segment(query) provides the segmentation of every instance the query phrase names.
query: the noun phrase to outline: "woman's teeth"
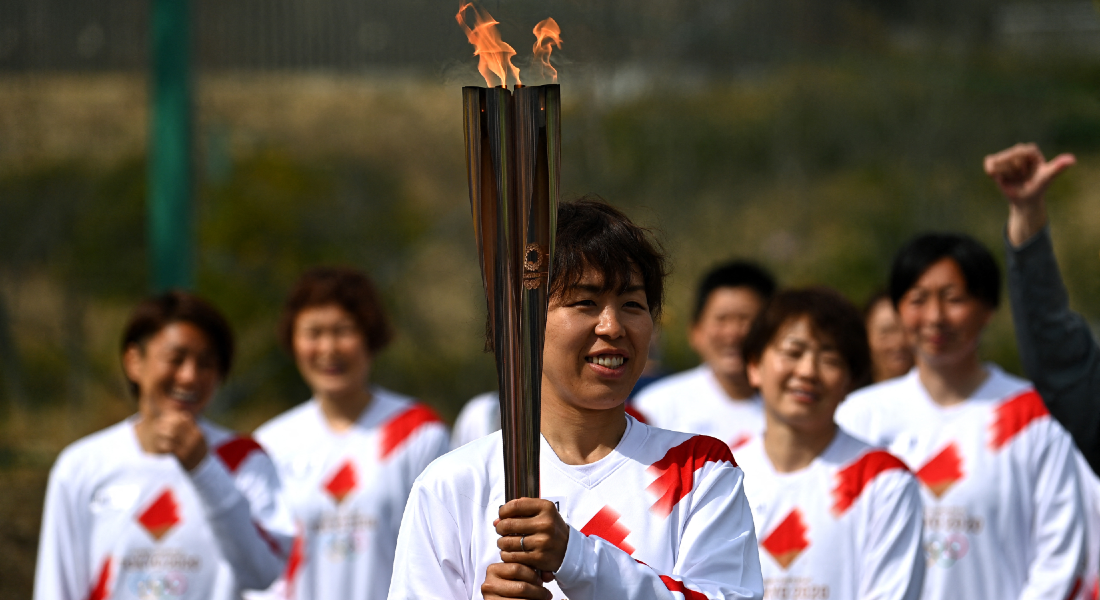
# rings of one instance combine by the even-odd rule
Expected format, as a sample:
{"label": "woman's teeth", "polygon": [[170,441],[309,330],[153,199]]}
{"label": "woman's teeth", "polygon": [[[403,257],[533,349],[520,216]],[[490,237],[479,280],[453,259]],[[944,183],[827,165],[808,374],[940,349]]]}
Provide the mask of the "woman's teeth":
{"label": "woman's teeth", "polygon": [[619,356],[600,356],[596,357],[588,357],[586,361],[608,368],[619,368],[625,361],[625,357]]}
{"label": "woman's teeth", "polygon": [[194,403],[197,399],[197,394],[193,392],[188,392],[174,391],[169,394],[173,399],[181,402],[190,403]]}

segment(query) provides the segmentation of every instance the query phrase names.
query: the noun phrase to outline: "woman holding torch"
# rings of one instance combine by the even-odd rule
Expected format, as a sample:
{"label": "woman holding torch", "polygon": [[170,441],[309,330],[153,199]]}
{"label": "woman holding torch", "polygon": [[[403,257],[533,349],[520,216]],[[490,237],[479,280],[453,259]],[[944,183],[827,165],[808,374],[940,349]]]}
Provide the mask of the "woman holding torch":
{"label": "woman holding torch", "polygon": [[654,320],[662,307],[665,258],[647,232],[618,211],[602,203],[582,200],[559,207],[543,360],[540,470],[542,498],[521,498],[505,503],[501,435],[492,435],[463,446],[433,463],[415,483],[402,522],[390,600],[429,598],[510,598],[592,600],[606,598],[761,598],[762,582],[752,519],[742,488],[743,475],[725,444],[717,439],[652,428],[626,415],[623,403],[644,368]]}
{"label": "woman holding torch", "polygon": [[256,442],[213,425],[200,416],[231,367],[234,340],[227,322],[212,305],[186,292],[171,292],[144,300],[135,309],[122,334],[122,364],[129,388],[139,404],[136,416],[75,442],[63,451],[50,473],[39,548],[34,596],[36,600],[105,600],[109,598],[170,598],[182,600],[227,600],[239,598],[242,590],[267,588],[283,569],[292,544],[293,526],[289,511],[281,501],[281,491],[274,465]]}

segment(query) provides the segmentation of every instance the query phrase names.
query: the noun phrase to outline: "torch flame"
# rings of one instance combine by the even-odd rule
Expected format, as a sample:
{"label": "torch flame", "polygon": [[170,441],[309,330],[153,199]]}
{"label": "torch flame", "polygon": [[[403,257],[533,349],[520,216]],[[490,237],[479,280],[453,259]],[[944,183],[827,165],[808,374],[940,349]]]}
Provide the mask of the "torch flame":
{"label": "torch flame", "polygon": [[[520,86],[519,69],[512,64],[511,59],[516,53],[514,49],[503,41],[496,27],[498,23],[485,10],[479,10],[471,1],[462,5],[456,16],[457,21],[466,34],[470,43],[475,46],[474,55],[479,57],[479,71],[489,87],[494,87],[491,75],[500,80],[500,86],[507,86],[509,72],[514,79],[516,84]],[[465,13],[468,8],[473,10],[475,21],[472,29],[466,24]]]}
{"label": "torch flame", "polygon": [[533,47],[534,59],[541,64],[544,77],[548,71],[553,82],[557,83],[557,72],[549,61],[553,46],[557,46],[560,50],[561,45],[560,28],[553,18],[547,18],[536,25],[533,31],[537,39]]}

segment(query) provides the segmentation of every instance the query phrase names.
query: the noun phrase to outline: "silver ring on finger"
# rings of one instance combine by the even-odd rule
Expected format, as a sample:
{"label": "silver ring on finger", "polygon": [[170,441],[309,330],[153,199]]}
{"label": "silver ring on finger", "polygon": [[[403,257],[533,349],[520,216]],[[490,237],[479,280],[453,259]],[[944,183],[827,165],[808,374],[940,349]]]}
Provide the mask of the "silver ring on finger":
{"label": "silver ring on finger", "polygon": [[527,552],[524,545],[524,541],[525,535],[521,535],[520,540],[521,551],[525,553]]}

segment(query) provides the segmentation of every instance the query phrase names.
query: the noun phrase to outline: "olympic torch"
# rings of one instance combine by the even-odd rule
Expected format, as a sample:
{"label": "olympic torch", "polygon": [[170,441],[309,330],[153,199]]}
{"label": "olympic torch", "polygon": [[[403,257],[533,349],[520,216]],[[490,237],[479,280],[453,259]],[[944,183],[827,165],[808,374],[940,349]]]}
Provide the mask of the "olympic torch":
{"label": "olympic torch", "polygon": [[466,151],[471,207],[480,260],[498,376],[504,454],[506,499],[539,496],[540,405],[543,345],[560,178],[560,92],[557,84],[516,89],[463,87]]}
{"label": "olympic torch", "polygon": [[[473,9],[479,23],[471,30],[463,20],[466,4],[456,16],[482,59],[481,70],[488,83],[491,72],[501,79],[501,87],[463,87],[464,130],[471,208],[482,273],[499,384],[506,499],[539,497],[540,405],[542,370],[542,357],[560,181],[560,89],[557,84],[523,87],[509,59],[515,52],[498,38],[492,18]],[[516,79],[514,92],[506,87],[509,74]],[[498,62],[486,65],[494,56]]]}

